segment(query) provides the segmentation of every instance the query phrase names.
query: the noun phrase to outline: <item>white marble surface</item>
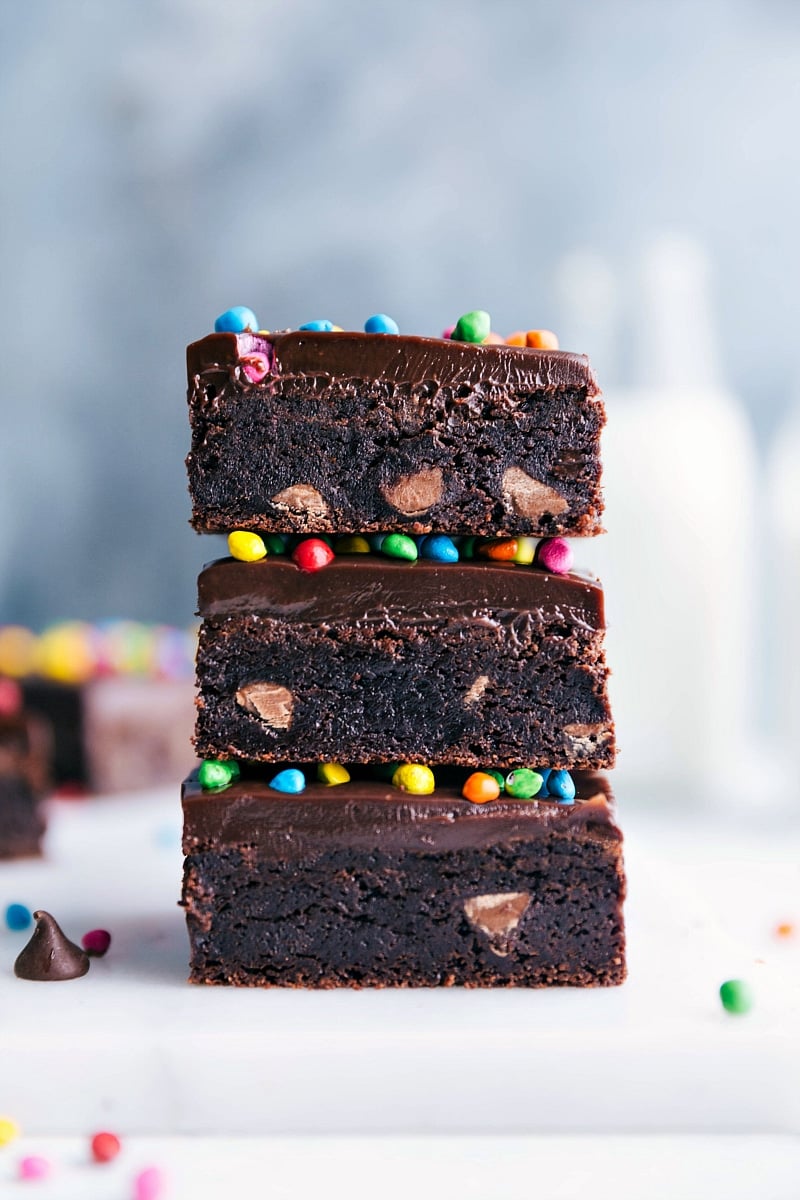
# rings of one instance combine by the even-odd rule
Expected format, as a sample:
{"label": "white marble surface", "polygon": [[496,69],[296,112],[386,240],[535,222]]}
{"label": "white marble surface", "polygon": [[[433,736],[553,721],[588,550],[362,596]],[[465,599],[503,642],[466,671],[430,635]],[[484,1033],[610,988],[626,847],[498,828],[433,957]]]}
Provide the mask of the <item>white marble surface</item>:
{"label": "white marble surface", "polygon": [[794,1138],[770,1136],[666,1137],[594,1136],[530,1137],[406,1137],[138,1138],[126,1139],[115,1163],[100,1167],[87,1162],[87,1139],[68,1138],[24,1139],[0,1151],[0,1194],[6,1199],[31,1195],[31,1183],[16,1182],[19,1159],[26,1154],[44,1154],[52,1163],[52,1177],[33,1186],[37,1200],[132,1200],[132,1178],[145,1167],[156,1166],[163,1172],[163,1200],[215,1200],[262,1197],[279,1200],[406,1200],[411,1196],[424,1200],[498,1200],[502,1197],[530,1196],[556,1200],[705,1200],[718,1196],[733,1200],[797,1200],[800,1171],[800,1145]]}
{"label": "white marble surface", "polygon": [[[176,796],[169,792],[55,804],[45,861],[0,865],[0,911],[11,900],[49,909],[75,939],[91,927],[110,928],[113,948],[82,980],[59,984],[19,982],[10,968],[27,935],[0,930],[0,1106],[34,1135],[69,1135],[108,1125],[132,1134],[556,1133],[573,1132],[800,1132],[800,943],[777,941],[772,932],[775,922],[800,918],[800,835],[772,835],[764,822],[749,837],[675,819],[628,819],[630,980],[623,988],[607,990],[298,992],[192,988],[186,984],[187,946],[178,899],[180,874]],[[758,1001],[748,1017],[730,1018],[719,1007],[717,985],[731,975],[750,979]]]}

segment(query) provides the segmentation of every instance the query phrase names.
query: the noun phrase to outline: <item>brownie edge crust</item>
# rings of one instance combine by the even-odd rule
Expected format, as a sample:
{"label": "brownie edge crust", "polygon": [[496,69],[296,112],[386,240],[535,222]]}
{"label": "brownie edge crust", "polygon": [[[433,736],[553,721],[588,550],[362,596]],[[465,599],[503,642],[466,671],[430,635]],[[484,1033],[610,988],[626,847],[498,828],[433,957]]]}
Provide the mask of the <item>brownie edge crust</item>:
{"label": "brownie edge crust", "polygon": [[330,988],[342,986],[609,986],[623,982],[626,968],[622,905],[625,893],[622,842],[607,782],[600,775],[577,774],[578,798],[572,806],[550,801],[499,801],[480,807],[461,799],[457,777],[430,796],[407,796],[381,781],[363,779],[333,788],[311,783],[300,800],[271,791],[262,779],[243,779],[219,794],[202,793],[194,776],[184,783],[184,901],[191,947],[191,983]]}

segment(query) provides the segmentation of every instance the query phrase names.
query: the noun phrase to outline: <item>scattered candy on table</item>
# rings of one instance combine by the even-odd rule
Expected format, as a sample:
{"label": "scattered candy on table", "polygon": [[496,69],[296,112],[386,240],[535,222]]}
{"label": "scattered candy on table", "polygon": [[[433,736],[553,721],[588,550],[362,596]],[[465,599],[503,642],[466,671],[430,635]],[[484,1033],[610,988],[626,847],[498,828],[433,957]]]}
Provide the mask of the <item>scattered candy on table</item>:
{"label": "scattered candy on table", "polygon": [[516,799],[530,799],[538,795],[542,787],[542,777],[538,772],[525,768],[519,768],[509,773],[505,780],[505,790],[512,797]]}
{"label": "scattered candy on table", "polygon": [[49,1160],[41,1156],[27,1156],[19,1161],[19,1178],[25,1180],[42,1180],[48,1178],[52,1171],[52,1166]]}
{"label": "scattered candy on table", "polygon": [[552,331],[546,330],[528,330],[525,335],[526,340],[525,344],[530,348],[550,350],[558,350],[559,346],[559,342],[557,337]]}
{"label": "scattered candy on table", "polygon": [[432,793],[435,788],[435,781],[433,773],[429,767],[421,764],[401,764],[395,771],[392,777],[392,782],[394,786],[407,793],[414,795],[424,795]]}
{"label": "scattered candy on table", "polygon": [[29,908],[20,903],[10,903],[5,910],[5,921],[8,928],[13,931],[23,931],[29,928],[33,922],[33,918],[32,913]]}
{"label": "scattered candy on table", "polygon": [[81,940],[82,946],[91,957],[103,957],[107,952],[111,943],[111,935],[108,931],[101,929],[95,929],[84,934]]}
{"label": "scattered candy on table", "polygon": [[93,1136],[90,1144],[91,1156],[96,1163],[107,1163],[116,1158],[120,1151],[121,1147],[120,1139],[114,1134],[103,1130]]}
{"label": "scattered candy on table", "polygon": [[367,333],[399,335],[399,327],[393,319],[385,314],[375,314],[367,319],[364,328]]}
{"label": "scattered candy on table", "polygon": [[573,565],[574,557],[572,549],[568,542],[561,538],[555,538],[545,539],[539,543],[536,553],[535,560],[537,564],[552,573],[557,574],[568,574]]}
{"label": "scattered candy on table", "polygon": [[461,316],[452,331],[450,340],[474,343],[484,343],[491,331],[491,319],[488,313],[482,310],[474,310]]}
{"label": "scattered candy on table", "polygon": [[159,1200],[164,1194],[165,1178],[160,1168],[152,1166],[145,1169],[136,1175],[134,1179],[133,1200]]}
{"label": "scattered candy on table", "polygon": [[7,1145],[20,1136],[20,1130],[18,1124],[12,1119],[8,1117],[0,1116],[0,1147]]}
{"label": "scattered candy on table", "polygon": [[224,312],[216,318],[214,325],[215,332],[231,332],[236,333],[251,332],[255,333],[259,327],[258,321],[252,310],[243,306],[236,306]]}
{"label": "scattered candy on table", "polygon": [[231,785],[235,778],[239,777],[240,771],[237,763],[230,761],[207,759],[201,763],[198,773],[198,780],[203,790],[216,791],[222,790]]}
{"label": "scattered candy on table", "polygon": [[299,331],[306,332],[335,332],[333,323],[328,320],[316,320],[299,325]]}
{"label": "scattered candy on table", "polygon": [[317,769],[317,776],[319,781],[331,786],[337,786],[349,782],[351,777],[347,769],[339,763],[319,763]]}
{"label": "scattered candy on table", "polygon": [[794,937],[796,930],[795,925],[791,922],[780,922],[775,928],[775,935],[781,939],[789,939]]}
{"label": "scattered candy on table", "polygon": [[303,540],[292,550],[291,557],[299,569],[306,572],[315,572],[327,566],[335,556],[333,550],[326,541],[319,537],[311,537]]}
{"label": "scattered candy on table", "polygon": [[569,770],[551,770],[547,778],[547,790],[550,797],[558,799],[561,803],[573,803],[576,793],[575,785]]}
{"label": "scattered candy on table", "polygon": [[746,981],[739,979],[731,979],[722,983],[719,990],[722,1005],[726,1012],[736,1015],[743,1015],[750,1012],[754,1003],[754,995],[751,987]]}
{"label": "scattered candy on table", "polygon": [[281,771],[271,780],[269,787],[277,791],[290,794],[300,794],[305,790],[306,784],[306,780],[303,772],[295,768],[289,768]]}
{"label": "scattered candy on table", "polygon": [[259,561],[267,555],[267,548],[263,540],[257,533],[241,530],[231,532],[228,536],[228,549],[231,556],[240,561],[249,562]]}
{"label": "scattered candy on table", "polygon": [[419,549],[420,557],[433,561],[447,563],[459,561],[459,550],[451,538],[443,534],[430,534],[422,539]]}
{"label": "scattered candy on table", "polygon": [[496,799],[500,794],[500,786],[495,776],[483,771],[471,774],[464,783],[462,791],[463,797],[473,803],[480,804],[486,803]]}

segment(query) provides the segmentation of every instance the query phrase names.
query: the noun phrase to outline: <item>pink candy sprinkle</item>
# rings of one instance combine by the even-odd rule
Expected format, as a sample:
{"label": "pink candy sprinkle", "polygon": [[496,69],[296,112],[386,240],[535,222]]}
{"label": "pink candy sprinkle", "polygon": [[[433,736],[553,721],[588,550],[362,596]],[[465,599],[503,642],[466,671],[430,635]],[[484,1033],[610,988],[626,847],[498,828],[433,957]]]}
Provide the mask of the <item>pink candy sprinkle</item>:
{"label": "pink candy sprinkle", "polygon": [[84,949],[90,956],[101,957],[107,952],[111,943],[111,936],[108,931],[101,929],[95,929],[84,934],[81,940],[82,945]]}
{"label": "pink candy sprinkle", "polygon": [[11,717],[16,715],[22,710],[22,692],[20,686],[15,680],[5,677],[0,677],[0,717]]}
{"label": "pink candy sprinkle", "polygon": [[536,561],[538,565],[555,574],[566,574],[571,570],[573,563],[573,551],[567,542],[561,538],[544,539],[537,548]]}
{"label": "pink candy sprinkle", "polygon": [[157,1200],[164,1195],[164,1175],[158,1167],[149,1167],[138,1174],[134,1179],[133,1200]]}
{"label": "pink candy sprinkle", "polygon": [[266,354],[255,352],[241,356],[240,360],[243,372],[251,383],[258,384],[270,373],[270,361]]}
{"label": "pink candy sprinkle", "polygon": [[443,339],[451,339],[453,333],[455,329],[455,325],[451,325],[444,330],[441,335]]}
{"label": "pink candy sprinkle", "polygon": [[38,1156],[29,1156],[22,1159],[19,1164],[19,1178],[26,1180],[39,1180],[48,1178],[52,1171],[51,1163],[45,1158]]}

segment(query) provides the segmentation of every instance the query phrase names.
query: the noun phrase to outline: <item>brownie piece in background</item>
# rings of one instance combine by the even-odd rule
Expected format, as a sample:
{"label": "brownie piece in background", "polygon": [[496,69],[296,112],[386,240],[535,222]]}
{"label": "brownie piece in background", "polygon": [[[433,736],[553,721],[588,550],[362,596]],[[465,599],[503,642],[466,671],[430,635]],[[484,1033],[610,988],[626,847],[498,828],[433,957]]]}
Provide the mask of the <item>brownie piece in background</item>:
{"label": "brownie piece in background", "polygon": [[608,767],[614,762],[614,735],[606,688],[603,595],[598,583],[576,576],[556,576],[535,568],[494,562],[441,564],[423,560],[412,563],[360,555],[337,558],[318,573],[305,573],[284,557],[245,563],[228,558],[206,566],[199,579],[199,612],[203,619],[196,669],[199,689],[196,746],[199,757],[227,756],[251,760],[415,761],[500,766],[539,761],[558,767]]}
{"label": "brownie piece in background", "polygon": [[463,343],[443,339],[341,332],[296,332],[268,335],[217,333],[187,347],[192,444],[187,460],[194,526],[201,533],[242,529],[282,532],[354,532],[396,529],[420,533],[440,529],[469,534],[591,535],[601,532],[600,435],[606,416],[596,379],[584,355],[506,345]]}
{"label": "brownie piece in background", "polygon": [[[0,860],[35,855],[41,853],[41,841],[45,831],[45,822],[42,803],[49,787],[51,739],[45,722],[27,713],[0,712]],[[0,680],[4,695],[10,681]]]}
{"label": "brownie piece in background", "polygon": [[437,787],[431,795],[406,795],[388,783],[361,777],[333,787],[311,782],[300,798],[271,790],[264,774],[244,776],[220,793],[202,792],[195,774],[183,786],[185,866],[183,896],[191,945],[191,982],[259,986],[495,986],[614,985],[625,979],[622,840],[607,782],[601,775],[576,774],[577,798],[571,805],[549,800],[514,801],[505,796],[490,804],[474,805],[460,797],[464,771],[436,771]]}

